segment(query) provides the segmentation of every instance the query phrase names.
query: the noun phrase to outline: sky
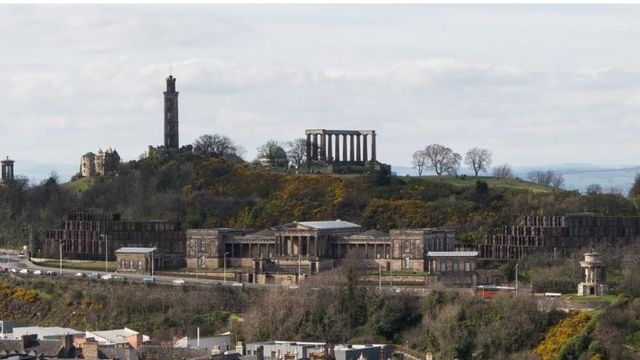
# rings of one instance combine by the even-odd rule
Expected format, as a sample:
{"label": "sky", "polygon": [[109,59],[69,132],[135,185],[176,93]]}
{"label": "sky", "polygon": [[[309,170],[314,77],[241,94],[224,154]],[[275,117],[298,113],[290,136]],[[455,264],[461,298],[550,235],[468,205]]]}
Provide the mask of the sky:
{"label": "sky", "polygon": [[222,133],[246,149],[246,159],[255,159],[257,147],[270,139],[285,141],[303,137],[305,128],[377,130],[378,160],[396,166],[410,166],[412,153],[431,143],[443,144],[462,154],[476,145],[493,151],[493,164],[508,163],[516,166],[573,163],[638,165],[640,122],[637,115],[640,110],[640,5],[223,5],[0,5],[0,156],[16,159],[16,174],[31,175],[20,170],[21,163],[46,166],[57,172],[78,168],[81,154],[101,148],[115,147],[125,161],[139,158],[149,146],[163,144],[163,94],[170,67],[180,94],[180,142],[187,145],[203,134]]}

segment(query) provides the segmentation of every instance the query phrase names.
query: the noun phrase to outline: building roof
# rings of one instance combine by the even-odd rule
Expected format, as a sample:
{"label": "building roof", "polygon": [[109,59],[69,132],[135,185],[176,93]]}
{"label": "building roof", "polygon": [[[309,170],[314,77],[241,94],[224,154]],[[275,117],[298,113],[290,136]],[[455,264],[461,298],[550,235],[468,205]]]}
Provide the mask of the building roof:
{"label": "building roof", "polygon": [[262,230],[257,232],[244,235],[244,237],[271,237],[274,235],[274,231],[271,229],[264,229]]}
{"label": "building roof", "polygon": [[36,334],[40,340],[46,337],[57,337],[65,335],[84,335],[84,331],[79,331],[71,328],[53,327],[27,326],[29,327],[14,327],[13,331],[14,337],[18,338],[23,335],[27,335]]}
{"label": "building roof", "polygon": [[141,253],[145,254],[157,251],[157,248],[153,247],[123,247],[116,250],[115,249],[115,253],[134,253],[138,254]]}
{"label": "building roof", "polygon": [[427,254],[428,257],[474,257],[478,256],[478,251],[429,251]]}
{"label": "building roof", "polygon": [[296,224],[306,227],[314,229],[335,229],[356,228],[360,228],[361,226],[357,224],[346,221],[338,220],[331,220],[329,221],[310,221],[296,222]]}
{"label": "building roof", "polygon": [[[87,331],[85,337],[88,338],[92,337],[96,339],[100,345],[100,343],[118,344],[127,342],[127,337],[140,334],[140,333],[134,330],[124,327],[126,328],[120,329],[109,330],[101,331]],[[143,334],[143,341],[149,341],[149,337]]]}

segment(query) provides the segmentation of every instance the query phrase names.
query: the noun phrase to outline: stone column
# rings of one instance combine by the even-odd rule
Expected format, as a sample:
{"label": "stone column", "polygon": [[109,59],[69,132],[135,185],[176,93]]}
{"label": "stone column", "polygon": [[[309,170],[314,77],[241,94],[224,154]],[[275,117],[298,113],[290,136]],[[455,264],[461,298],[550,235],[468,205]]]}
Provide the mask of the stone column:
{"label": "stone column", "polygon": [[334,158],[333,151],[333,146],[332,141],[333,135],[330,133],[326,135],[329,137],[327,138],[328,144],[327,149],[327,161],[329,162],[333,162]]}
{"label": "stone column", "polygon": [[314,160],[318,160],[318,149],[319,151],[318,142],[318,134],[313,134],[312,137],[313,137],[312,154],[312,159]]}
{"label": "stone column", "polygon": [[338,134],[336,134],[335,158],[336,162],[340,162],[341,161],[340,152],[340,135]]}
{"label": "stone column", "polygon": [[363,159],[362,161],[366,163],[368,160],[368,153],[367,134],[363,134]]}
{"label": "stone column", "polygon": [[310,167],[311,161],[312,142],[311,141],[311,134],[307,134],[306,137],[306,153],[308,166]]}
{"label": "stone column", "polygon": [[326,135],[323,133],[321,134],[320,135],[320,144],[319,157],[321,161],[326,161],[326,144],[325,139]]}
{"label": "stone column", "polygon": [[357,134],[356,137],[356,161],[359,162],[361,161],[361,134]]}
{"label": "stone column", "polygon": [[352,134],[349,135],[350,143],[350,161],[353,162],[355,161],[355,155],[354,157],[355,148],[354,139],[354,135]]}
{"label": "stone column", "polygon": [[372,132],[371,147],[371,160],[372,162],[376,162],[376,135],[375,131]]}
{"label": "stone column", "polygon": [[343,139],[343,161],[346,162],[349,160],[348,157],[348,150],[347,135],[342,135]]}

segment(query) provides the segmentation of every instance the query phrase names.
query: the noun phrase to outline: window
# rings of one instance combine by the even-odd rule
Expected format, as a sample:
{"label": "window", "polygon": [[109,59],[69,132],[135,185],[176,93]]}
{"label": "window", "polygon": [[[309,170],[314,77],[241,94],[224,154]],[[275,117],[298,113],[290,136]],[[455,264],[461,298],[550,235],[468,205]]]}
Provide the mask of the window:
{"label": "window", "polygon": [[457,272],[459,271],[459,265],[457,261],[455,261],[454,263],[453,261],[452,267],[453,267],[452,271]]}
{"label": "window", "polygon": [[405,253],[411,253],[411,240],[407,239],[403,239],[405,240],[402,240],[402,252]]}
{"label": "window", "polygon": [[445,272],[447,271],[446,267],[446,263],[442,261],[440,263],[440,272]]}
{"label": "window", "polygon": [[138,269],[142,269],[142,261],[140,260],[138,260]]}
{"label": "window", "polygon": [[469,262],[465,262],[464,265],[464,271],[466,272],[470,272],[471,270],[471,264]]}

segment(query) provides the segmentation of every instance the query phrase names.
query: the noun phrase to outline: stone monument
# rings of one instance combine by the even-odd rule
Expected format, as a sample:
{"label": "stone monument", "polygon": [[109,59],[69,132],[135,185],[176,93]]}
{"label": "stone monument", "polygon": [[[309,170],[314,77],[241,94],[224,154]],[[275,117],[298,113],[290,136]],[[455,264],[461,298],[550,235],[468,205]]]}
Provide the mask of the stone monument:
{"label": "stone monument", "polygon": [[580,262],[582,275],[582,282],[578,284],[578,296],[595,296],[606,295],[608,291],[606,283],[606,278],[605,265],[601,258],[601,254],[596,252],[593,249],[589,252],[584,254],[584,260]]}

